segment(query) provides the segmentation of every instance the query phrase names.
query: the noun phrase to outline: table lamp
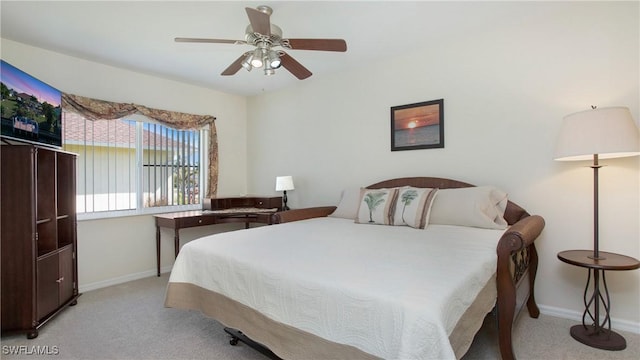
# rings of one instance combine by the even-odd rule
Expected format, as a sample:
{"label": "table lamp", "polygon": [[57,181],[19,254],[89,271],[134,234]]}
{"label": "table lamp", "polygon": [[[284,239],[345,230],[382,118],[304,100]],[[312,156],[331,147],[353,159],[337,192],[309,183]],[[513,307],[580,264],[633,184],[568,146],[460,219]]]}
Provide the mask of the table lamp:
{"label": "table lamp", "polygon": [[276,177],[276,186],[275,190],[278,191],[283,191],[283,210],[287,210],[291,209],[287,206],[287,190],[294,190],[295,188],[294,187],[293,180],[292,176],[280,176]]}
{"label": "table lamp", "polygon": [[598,171],[601,166],[598,160],[613,158],[640,155],[640,143],[638,129],[627,107],[618,107],[598,108],[592,107],[592,109],[571,114],[564,117],[555,153],[554,159],[560,161],[569,161],[592,160],[594,191],[594,222],[593,259],[602,259],[599,254],[598,225]]}

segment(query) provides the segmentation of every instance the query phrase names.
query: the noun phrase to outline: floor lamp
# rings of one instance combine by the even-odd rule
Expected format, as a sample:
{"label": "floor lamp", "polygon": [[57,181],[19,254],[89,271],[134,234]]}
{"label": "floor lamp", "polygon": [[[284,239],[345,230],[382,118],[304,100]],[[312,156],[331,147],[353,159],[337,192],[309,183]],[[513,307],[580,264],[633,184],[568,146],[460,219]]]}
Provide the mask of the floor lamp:
{"label": "floor lamp", "polygon": [[[599,247],[598,204],[598,172],[601,167],[599,160],[613,158],[640,155],[640,139],[638,128],[635,123],[628,108],[622,107],[596,108],[571,114],[564,117],[555,153],[555,160],[562,161],[592,161],[594,209],[593,222],[593,253],[589,251],[581,265],[589,264],[589,276],[584,293],[585,312],[583,314],[582,325],[572,326],[570,333],[573,338],[587,345],[608,350],[622,350],[626,345],[622,337],[611,330],[611,323],[609,315],[610,301],[604,271],[604,265],[609,261],[606,256],[618,256],[611,253],[600,254]],[[592,271],[593,273],[593,294],[589,298],[587,294]],[[600,315],[600,302],[605,308],[605,318],[601,322]],[[594,325],[587,325],[585,321],[588,314]],[[604,290],[605,298],[600,289],[600,276]],[[608,322],[608,330],[604,328]],[[594,310],[592,314],[591,305]]]}

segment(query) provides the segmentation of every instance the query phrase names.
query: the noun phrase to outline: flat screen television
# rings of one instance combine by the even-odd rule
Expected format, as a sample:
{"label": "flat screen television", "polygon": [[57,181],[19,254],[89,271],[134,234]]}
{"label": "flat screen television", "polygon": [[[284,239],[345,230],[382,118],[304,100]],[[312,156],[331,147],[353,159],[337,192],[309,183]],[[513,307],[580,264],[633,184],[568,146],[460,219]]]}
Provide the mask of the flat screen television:
{"label": "flat screen television", "polygon": [[62,115],[61,111],[62,93],[58,90],[2,60],[0,65],[1,99],[1,138],[45,145],[59,148],[62,147]]}

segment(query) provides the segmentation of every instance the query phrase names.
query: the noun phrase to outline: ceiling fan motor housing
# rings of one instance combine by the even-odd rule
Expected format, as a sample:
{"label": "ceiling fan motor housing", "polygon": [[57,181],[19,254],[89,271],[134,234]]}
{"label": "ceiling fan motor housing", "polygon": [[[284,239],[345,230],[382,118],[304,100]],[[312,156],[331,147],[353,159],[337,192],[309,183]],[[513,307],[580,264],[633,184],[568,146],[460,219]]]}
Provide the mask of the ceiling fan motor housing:
{"label": "ceiling fan motor housing", "polygon": [[272,35],[268,36],[255,32],[249,23],[245,31],[245,40],[248,44],[256,46],[260,42],[267,42],[272,46],[276,46],[280,45],[282,38],[282,32],[281,28],[274,24],[270,24],[271,34]]}

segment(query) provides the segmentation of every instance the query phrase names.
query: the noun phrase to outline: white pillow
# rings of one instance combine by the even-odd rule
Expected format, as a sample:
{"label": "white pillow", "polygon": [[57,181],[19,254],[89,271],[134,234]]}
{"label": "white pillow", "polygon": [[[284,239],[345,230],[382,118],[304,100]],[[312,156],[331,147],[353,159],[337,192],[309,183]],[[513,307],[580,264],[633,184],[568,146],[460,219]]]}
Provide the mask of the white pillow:
{"label": "white pillow", "polygon": [[507,194],[494,187],[488,186],[480,186],[478,187],[455,188],[449,189],[440,189],[433,203],[430,218],[430,223],[435,224],[456,225],[496,229],[506,229],[508,225],[503,216],[507,205]]}
{"label": "white pillow", "polygon": [[355,223],[388,225],[392,224],[394,220],[394,212],[397,198],[398,190],[397,188],[384,189],[370,189],[362,188],[360,191],[360,200],[357,216]]}
{"label": "white pillow", "polygon": [[353,188],[348,188],[343,190],[340,201],[335,211],[328,216],[332,217],[343,218],[348,219],[355,220],[357,217],[360,200],[360,188],[355,187]]}
{"label": "white pillow", "polygon": [[424,229],[429,222],[430,213],[434,199],[437,195],[438,189],[430,188],[419,188],[406,186],[399,189],[395,208],[394,225],[404,225],[420,229]]}

